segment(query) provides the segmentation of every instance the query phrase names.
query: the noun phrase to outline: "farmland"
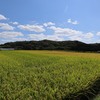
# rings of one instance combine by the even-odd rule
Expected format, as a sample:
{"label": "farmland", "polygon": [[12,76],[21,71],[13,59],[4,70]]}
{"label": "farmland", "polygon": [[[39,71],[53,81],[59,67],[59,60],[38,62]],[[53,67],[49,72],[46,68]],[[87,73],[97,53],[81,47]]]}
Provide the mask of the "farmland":
{"label": "farmland", "polygon": [[95,95],[95,91],[92,87],[92,92],[90,91],[92,86],[95,82],[99,80],[100,76],[100,54],[98,53],[82,53],[74,52],[54,51],[27,51],[29,50],[24,51],[18,50],[20,51],[15,50],[17,51],[0,51],[0,100],[60,100],[64,99],[71,100],[76,100],[72,98],[82,97],[80,97],[80,94],[84,95],[89,99],[88,93],[91,92],[90,94]]}

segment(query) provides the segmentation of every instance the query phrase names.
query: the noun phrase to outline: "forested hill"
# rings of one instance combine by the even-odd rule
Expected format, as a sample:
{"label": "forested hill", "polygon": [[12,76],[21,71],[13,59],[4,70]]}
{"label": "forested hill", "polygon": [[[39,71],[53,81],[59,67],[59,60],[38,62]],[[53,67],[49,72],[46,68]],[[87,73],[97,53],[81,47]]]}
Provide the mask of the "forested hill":
{"label": "forested hill", "polygon": [[94,44],[88,44],[78,41],[54,41],[46,40],[43,40],[39,41],[25,41],[11,42],[0,45],[0,48],[13,48],[19,50],[64,50],[79,51],[100,51],[100,43],[96,44],[98,43]]}

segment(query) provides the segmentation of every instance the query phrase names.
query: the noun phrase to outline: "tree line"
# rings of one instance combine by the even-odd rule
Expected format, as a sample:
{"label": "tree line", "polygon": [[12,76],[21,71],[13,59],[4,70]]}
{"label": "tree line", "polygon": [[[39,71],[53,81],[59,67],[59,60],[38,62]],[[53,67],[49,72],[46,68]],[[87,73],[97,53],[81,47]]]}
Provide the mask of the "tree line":
{"label": "tree line", "polygon": [[84,51],[82,52],[87,51],[100,51],[100,43],[88,44],[78,41],[56,41],[46,40],[43,40],[39,41],[24,41],[10,42],[0,45],[0,48],[13,48],[17,50],[62,50],[77,51]]}

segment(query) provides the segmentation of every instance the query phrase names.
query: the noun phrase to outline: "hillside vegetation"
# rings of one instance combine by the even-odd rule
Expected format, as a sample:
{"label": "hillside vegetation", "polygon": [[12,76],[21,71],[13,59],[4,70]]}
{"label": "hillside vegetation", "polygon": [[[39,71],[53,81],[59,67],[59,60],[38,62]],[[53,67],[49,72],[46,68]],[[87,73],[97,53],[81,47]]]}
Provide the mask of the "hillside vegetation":
{"label": "hillside vegetation", "polygon": [[2,45],[0,45],[0,47],[5,48],[15,48],[17,50],[62,50],[77,51],[91,51],[95,52],[100,51],[100,44],[88,44],[78,41],[53,41],[47,40],[43,40],[41,41],[24,41],[20,42],[22,41],[16,42],[14,42],[6,43]]}
{"label": "hillside vegetation", "polygon": [[99,79],[100,75],[100,54],[92,53],[78,53],[72,52],[52,51],[22,51],[18,50],[20,51],[0,51],[0,100],[65,100],[63,99],[72,100],[89,100],[90,97],[91,99],[91,95],[94,96],[96,92],[97,91],[98,91],[97,83],[94,89],[90,87],[94,87],[94,83]]}

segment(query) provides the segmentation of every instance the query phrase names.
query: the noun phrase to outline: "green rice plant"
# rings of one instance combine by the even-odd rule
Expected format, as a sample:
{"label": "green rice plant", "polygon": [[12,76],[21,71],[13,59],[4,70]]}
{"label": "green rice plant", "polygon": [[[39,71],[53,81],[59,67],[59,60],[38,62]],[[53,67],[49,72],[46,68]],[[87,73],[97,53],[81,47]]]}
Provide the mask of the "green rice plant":
{"label": "green rice plant", "polygon": [[74,52],[54,51],[26,51],[22,50],[24,51],[0,51],[0,100],[59,100],[63,99],[67,97],[69,98],[72,96],[69,94],[74,94],[78,92],[83,90],[87,90],[100,75],[100,54],[94,53],[80,53]]}

